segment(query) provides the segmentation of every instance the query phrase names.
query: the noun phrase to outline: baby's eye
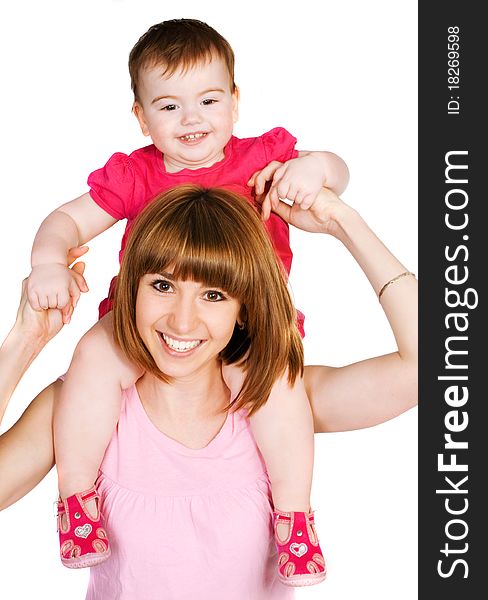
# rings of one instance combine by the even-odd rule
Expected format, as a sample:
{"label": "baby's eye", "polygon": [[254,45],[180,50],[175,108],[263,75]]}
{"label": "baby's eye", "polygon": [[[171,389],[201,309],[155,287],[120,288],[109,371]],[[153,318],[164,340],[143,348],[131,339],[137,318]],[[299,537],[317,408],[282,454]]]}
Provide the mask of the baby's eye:
{"label": "baby's eye", "polygon": [[206,292],[205,291],[204,298],[207,300],[211,302],[216,302],[221,301],[226,299],[225,295],[221,292],[216,290],[210,290]]}
{"label": "baby's eye", "polygon": [[169,104],[169,105],[162,106],[160,110],[167,111],[172,111],[176,110],[177,106],[178,105],[173,104]]}
{"label": "baby's eye", "polygon": [[163,293],[172,291],[172,287],[171,283],[166,280],[153,280],[155,281],[151,282],[151,286],[158,291]]}
{"label": "baby's eye", "polygon": [[210,98],[208,99],[204,99],[202,102],[203,105],[211,105],[217,102],[217,100],[215,99]]}

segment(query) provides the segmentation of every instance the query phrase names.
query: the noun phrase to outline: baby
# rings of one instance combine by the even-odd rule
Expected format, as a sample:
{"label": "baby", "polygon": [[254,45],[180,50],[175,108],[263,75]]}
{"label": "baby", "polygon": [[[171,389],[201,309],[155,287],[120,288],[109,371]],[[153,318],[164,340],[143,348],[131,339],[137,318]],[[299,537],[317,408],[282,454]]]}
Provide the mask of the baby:
{"label": "baby", "polygon": [[[296,139],[283,128],[276,128],[257,138],[237,139],[232,133],[238,114],[239,91],[234,81],[234,54],[228,42],[207,24],[191,19],[178,19],[154,25],[140,38],[130,53],[129,68],[134,99],[133,110],[144,135],[151,138],[152,144],[130,154],[114,153],[105,166],[88,176],[89,192],[59,207],[42,222],[32,248],[32,269],[28,282],[28,299],[34,309],[60,308],[67,323],[81,293],[87,291],[86,283],[69,269],[65,259],[70,248],[82,245],[123,218],[128,220],[119,255],[123,254],[129,229],[139,212],[161,192],[182,183],[196,183],[205,187],[227,187],[247,197],[254,206],[258,197],[266,227],[286,272],[290,271],[292,257],[287,224],[271,211],[281,197],[309,208],[324,185],[340,195],[348,183],[348,169],[340,157],[328,152],[296,151]],[[115,428],[121,407],[122,390],[131,387],[143,373],[139,366],[129,363],[113,340],[111,314],[112,300],[117,278],[113,279],[108,297],[100,305],[100,321],[80,340],[65,378],[61,398],[54,417],[55,447],[60,499],[58,523],[62,563],[70,569],[94,565],[110,557],[110,544],[99,508],[95,483],[102,458]],[[313,429],[311,409],[301,380],[290,389],[285,373],[275,384],[269,398],[259,410],[250,415],[251,426],[268,471],[275,510],[275,537],[279,554],[278,575],[285,585],[311,585],[325,579],[325,564],[315,530],[310,500],[313,465]],[[193,337],[192,324],[180,323],[162,332],[161,343],[168,355],[176,360],[195,360],[206,344]],[[230,381],[232,405],[239,408],[239,394]],[[299,312],[297,323],[303,335],[303,317]],[[245,329],[245,317],[235,327]]]}

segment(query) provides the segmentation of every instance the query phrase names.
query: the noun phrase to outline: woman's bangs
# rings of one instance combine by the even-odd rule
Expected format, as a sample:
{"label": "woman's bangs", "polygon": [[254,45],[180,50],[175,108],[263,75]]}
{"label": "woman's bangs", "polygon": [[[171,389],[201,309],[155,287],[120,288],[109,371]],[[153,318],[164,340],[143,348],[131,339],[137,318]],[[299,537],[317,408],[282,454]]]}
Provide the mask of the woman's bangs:
{"label": "woman's bangs", "polygon": [[210,231],[206,228],[193,227],[186,222],[185,227],[172,226],[170,230],[163,233],[159,232],[155,239],[164,241],[156,245],[152,244],[146,254],[142,271],[146,273],[171,273],[176,279],[197,281],[206,286],[217,288],[242,301],[247,297],[249,288],[251,267],[250,262],[236,237],[225,235],[225,232]]}

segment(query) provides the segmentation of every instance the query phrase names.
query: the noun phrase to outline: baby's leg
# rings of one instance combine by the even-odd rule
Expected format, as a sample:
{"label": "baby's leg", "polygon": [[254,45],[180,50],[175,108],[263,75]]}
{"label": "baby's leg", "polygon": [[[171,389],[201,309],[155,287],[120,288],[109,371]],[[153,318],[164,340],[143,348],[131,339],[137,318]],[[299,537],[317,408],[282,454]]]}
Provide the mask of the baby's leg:
{"label": "baby's leg", "polygon": [[315,529],[314,519],[310,505],[310,497],[313,468],[313,453],[314,435],[313,419],[309,401],[305,391],[303,380],[298,380],[293,387],[289,386],[285,376],[274,384],[268,402],[251,418],[251,427],[266,464],[270,478],[275,512],[275,537],[278,553],[278,579],[286,585],[293,586],[313,585],[322,582],[326,575],[325,562]]}
{"label": "baby's leg", "polygon": [[115,343],[112,332],[112,316],[109,312],[90,330],[85,334],[78,344],[61,390],[59,401],[55,407],[54,416],[54,443],[60,495],[63,499],[91,488],[97,476],[102,459],[118,420],[121,404],[122,390],[135,383],[142,374],[140,369],[129,363]]}
{"label": "baby's leg", "polygon": [[293,387],[289,386],[286,375],[275,382],[268,400],[250,419],[253,433],[266,464],[271,484],[273,501],[275,508],[285,512],[295,511],[308,513],[310,509],[310,496],[313,470],[314,448],[314,432],[313,419],[310,405],[302,379],[297,380]]}

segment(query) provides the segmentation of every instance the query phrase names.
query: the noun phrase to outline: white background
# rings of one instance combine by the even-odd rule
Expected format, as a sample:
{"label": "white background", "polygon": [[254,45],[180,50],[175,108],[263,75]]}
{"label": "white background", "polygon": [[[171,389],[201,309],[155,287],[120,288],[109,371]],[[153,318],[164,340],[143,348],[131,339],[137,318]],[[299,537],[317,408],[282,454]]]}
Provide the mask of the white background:
{"label": "white background", "polygon": [[[256,135],[280,124],[296,134],[299,150],[329,149],[343,157],[351,170],[351,181],[342,199],[356,207],[381,238],[409,269],[417,272],[417,25],[416,2],[405,0],[324,0],[227,2],[112,0],[86,0],[79,2],[19,0],[0,10],[1,111],[1,172],[3,213],[0,225],[0,255],[2,279],[2,314],[0,332],[2,340],[13,323],[22,278],[29,273],[29,255],[33,238],[42,219],[58,205],[85,192],[87,175],[117,151],[128,152],[146,144],[131,113],[131,95],[127,66],[128,52],[150,25],[169,18],[190,17],[207,21],[228,39],[237,55],[236,80],[241,90],[240,120],[234,133],[241,137]],[[396,419],[368,430],[317,436],[313,505],[330,572],[324,584],[296,592],[299,599],[349,600],[353,598],[411,600],[417,597],[416,430],[417,410],[413,409]],[[307,315],[305,344],[307,363],[340,365],[395,350],[394,340],[376,297],[357,265],[336,240],[292,231],[292,245],[295,255],[291,283],[297,305]],[[54,519],[50,505],[56,496],[56,480],[52,472],[33,492],[0,515],[0,596],[11,599],[41,598],[83,600],[88,572],[67,570],[59,563]],[[83,297],[72,321],[36,361],[11,401],[2,430],[13,424],[34,395],[66,369],[77,340],[95,321],[99,302],[117,268],[117,254],[123,227],[120,223],[91,243],[86,275],[91,291]]]}

